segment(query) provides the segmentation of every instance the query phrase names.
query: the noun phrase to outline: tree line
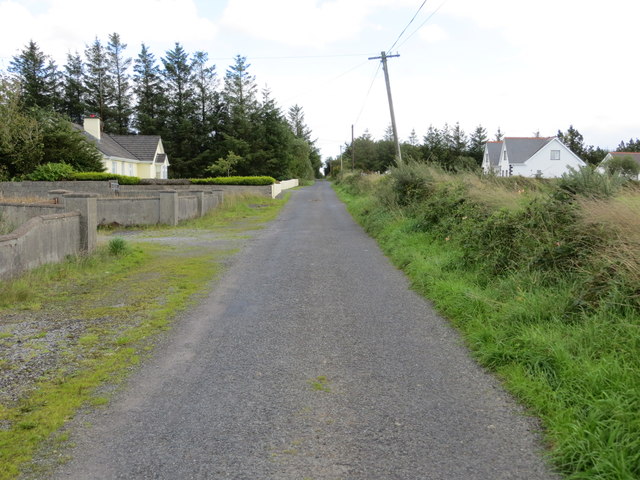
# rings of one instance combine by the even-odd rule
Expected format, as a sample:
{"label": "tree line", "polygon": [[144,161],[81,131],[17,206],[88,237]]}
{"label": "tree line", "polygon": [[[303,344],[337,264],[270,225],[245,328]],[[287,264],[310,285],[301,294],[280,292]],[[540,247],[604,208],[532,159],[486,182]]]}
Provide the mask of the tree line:
{"label": "tree line", "polygon": [[[280,179],[289,178],[311,179],[319,174],[321,157],[305,121],[302,107],[295,105],[283,112],[267,89],[260,91],[245,56],[237,55],[221,79],[205,51],[187,52],[179,42],[160,59],[143,43],[136,58],[127,57],[127,46],[117,33],[112,33],[105,44],[98,38],[84,48],[83,56],[77,52],[68,54],[62,69],[31,40],[11,61],[8,71],[18,83],[20,111],[29,117],[34,111],[52,112],[80,125],[85,115],[94,114],[101,118],[105,133],[118,134],[160,135],[171,162],[170,174],[174,177],[202,177],[214,174],[267,175]],[[1,94],[6,103],[8,87]]]}
{"label": "tree line", "polygon": [[[435,163],[450,171],[466,170],[478,168],[482,165],[484,146],[487,141],[501,141],[505,137],[499,128],[492,138],[481,124],[468,135],[457,122],[454,126],[447,124],[440,128],[430,125],[421,142],[413,129],[410,135],[400,146],[403,160]],[[391,127],[388,127],[381,141],[374,139],[368,131],[354,140],[352,144],[345,144],[342,155],[329,159],[325,167],[325,173],[336,172],[341,168],[353,168],[366,171],[384,172],[395,163],[395,147]],[[588,164],[597,166],[609,152],[601,148],[585,144],[583,135],[571,124],[565,132],[558,130],[556,136],[570,149]],[[640,139],[631,139],[627,142],[621,141],[616,151],[633,152],[640,152]],[[531,136],[541,136],[538,131]]]}

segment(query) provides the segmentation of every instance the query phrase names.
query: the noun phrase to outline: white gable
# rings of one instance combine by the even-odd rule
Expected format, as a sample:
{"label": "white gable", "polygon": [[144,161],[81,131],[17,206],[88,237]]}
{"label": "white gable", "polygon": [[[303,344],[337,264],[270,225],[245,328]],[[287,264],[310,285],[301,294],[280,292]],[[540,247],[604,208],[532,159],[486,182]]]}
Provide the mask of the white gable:
{"label": "white gable", "polygon": [[512,174],[530,177],[557,178],[568,172],[570,167],[574,169],[579,169],[587,164],[583,161],[561,142],[557,138],[553,138],[539,150],[522,164],[518,165],[513,165]]}

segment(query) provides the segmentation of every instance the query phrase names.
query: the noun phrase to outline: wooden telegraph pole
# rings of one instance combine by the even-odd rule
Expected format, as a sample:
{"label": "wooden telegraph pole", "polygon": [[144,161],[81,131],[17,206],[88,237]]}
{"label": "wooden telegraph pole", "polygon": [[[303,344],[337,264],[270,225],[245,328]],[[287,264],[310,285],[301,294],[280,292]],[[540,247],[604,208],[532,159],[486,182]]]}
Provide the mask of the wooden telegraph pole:
{"label": "wooden telegraph pole", "polygon": [[399,54],[392,55],[388,55],[383,51],[379,57],[369,57],[369,60],[380,59],[382,63],[384,72],[389,105],[391,120],[392,128],[396,149],[397,162],[401,164],[402,160],[399,139],[397,131],[390,84],[389,79],[387,64],[387,58],[399,57]]}

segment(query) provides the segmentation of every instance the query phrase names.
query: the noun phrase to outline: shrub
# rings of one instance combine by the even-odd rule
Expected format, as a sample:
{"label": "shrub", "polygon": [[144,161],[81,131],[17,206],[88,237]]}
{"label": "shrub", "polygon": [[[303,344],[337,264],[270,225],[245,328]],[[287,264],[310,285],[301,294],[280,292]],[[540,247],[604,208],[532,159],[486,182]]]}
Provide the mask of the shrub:
{"label": "shrub", "polygon": [[108,244],[108,250],[110,255],[115,256],[120,256],[124,254],[128,251],[128,244],[123,238],[117,237],[110,240]]}
{"label": "shrub", "polygon": [[215,177],[194,179],[190,179],[191,184],[218,185],[243,185],[258,186],[271,185],[276,183],[276,181],[273,177],[265,176],[255,176],[253,177],[249,176],[245,177],[237,176],[233,176],[229,177]]}
{"label": "shrub", "polygon": [[612,196],[629,180],[618,173],[612,175],[598,172],[592,167],[586,166],[577,170],[570,167],[570,173],[566,173],[558,180],[558,186],[561,192],[573,195],[580,195],[588,197],[603,198]]}
{"label": "shrub", "polygon": [[39,165],[31,174],[25,176],[26,180],[39,181],[58,181],[67,179],[75,173],[76,173],[74,169],[71,165],[64,163],[47,163]]}

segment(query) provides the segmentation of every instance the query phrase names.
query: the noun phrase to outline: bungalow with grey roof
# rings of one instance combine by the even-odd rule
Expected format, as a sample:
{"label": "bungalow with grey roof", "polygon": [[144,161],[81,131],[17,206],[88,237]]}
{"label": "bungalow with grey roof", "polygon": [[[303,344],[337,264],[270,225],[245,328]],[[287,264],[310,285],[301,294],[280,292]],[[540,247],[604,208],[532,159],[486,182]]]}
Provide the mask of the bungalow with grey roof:
{"label": "bungalow with grey roof", "polygon": [[[571,168],[577,169],[587,164],[575,154],[556,137],[506,137],[500,142],[489,142],[485,146],[486,165],[483,160],[483,172],[488,173],[495,173],[501,176],[510,176],[517,175],[525,177],[555,178],[561,176]],[[497,165],[495,156],[498,152]]]}
{"label": "bungalow with grey roof", "polygon": [[169,165],[168,158],[164,150],[161,137],[156,135],[112,135],[102,132],[101,120],[96,116],[88,116],[84,118],[83,127],[79,127],[91,142],[95,145],[102,155],[102,160],[106,170],[112,173],[143,178],[151,178],[164,179],[168,178],[168,169]]}

